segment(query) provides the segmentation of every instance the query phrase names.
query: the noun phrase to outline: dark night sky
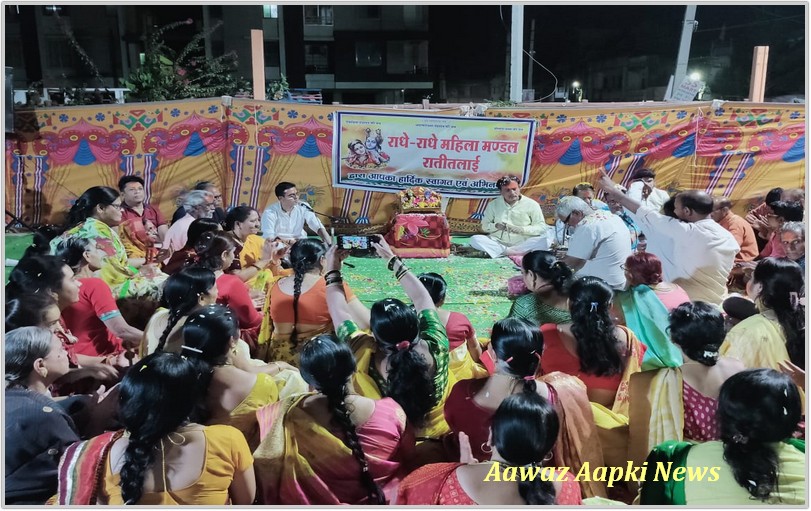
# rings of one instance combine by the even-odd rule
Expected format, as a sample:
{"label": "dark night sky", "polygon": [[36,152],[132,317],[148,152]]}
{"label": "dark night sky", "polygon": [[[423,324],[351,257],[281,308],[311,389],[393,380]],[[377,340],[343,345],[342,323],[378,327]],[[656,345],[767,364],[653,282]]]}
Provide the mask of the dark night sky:
{"label": "dark night sky", "polygon": [[[684,5],[570,5],[528,5],[524,7],[525,29],[525,49],[529,49],[530,19],[536,19],[535,51],[536,59],[558,75],[559,80],[585,77],[589,62],[638,55],[659,55],[668,76],[674,69],[685,9]],[[766,96],[804,92],[805,88],[805,5],[717,5],[698,5],[696,15],[699,25],[693,36],[688,69],[700,65],[702,58],[709,56],[713,41],[718,41],[723,24],[725,40],[732,41],[733,64],[721,83],[711,84],[712,89],[730,99],[747,96],[753,47],[757,45],[770,46]],[[471,78],[484,78],[504,73],[507,31],[511,24],[511,6],[475,6],[431,6],[430,17],[434,39],[431,44],[431,53],[437,55],[448,76]],[[537,91],[552,89],[553,78],[536,65],[534,85]]]}

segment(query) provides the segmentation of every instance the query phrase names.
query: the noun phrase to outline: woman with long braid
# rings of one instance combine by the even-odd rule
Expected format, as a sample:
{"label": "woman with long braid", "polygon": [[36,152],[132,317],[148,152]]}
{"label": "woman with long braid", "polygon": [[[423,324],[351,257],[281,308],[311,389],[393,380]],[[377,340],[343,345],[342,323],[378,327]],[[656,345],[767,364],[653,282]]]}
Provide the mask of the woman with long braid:
{"label": "woman with long braid", "polygon": [[370,311],[370,334],[354,321],[345,295],[341,273],[342,259],[348,254],[340,251],[333,245],[327,253],[327,271],[325,275],[327,303],[339,339],[350,346],[359,364],[354,380],[355,387],[361,395],[375,399],[391,397],[403,408],[409,421],[417,431],[419,458],[421,462],[446,458],[442,437],[451,431],[443,415],[444,403],[456,379],[449,369],[449,342],[444,325],[437,314],[433,299],[423,284],[395,254],[382,236],[378,236],[378,241],[371,243],[378,255],[388,261],[387,267],[412,301],[413,307],[395,298],[385,298],[374,303]]}
{"label": "woman with long braid", "polygon": [[169,277],[164,286],[161,298],[161,307],[151,318],[146,328],[141,348],[141,357],[157,351],[168,351],[178,353],[183,342],[182,335],[182,327],[190,313],[197,308],[215,303],[217,296],[217,287],[214,273],[207,269],[195,267],[185,268]]}
{"label": "woman with long braid", "polygon": [[122,381],[119,402],[119,418],[127,434],[115,440],[99,461],[104,479],[99,492],[98,504],[119,505],[249,505],[254,501],[256,487],[252,456],[244,437],[237,429],[226,425],[203,426],[194,422],[193,411],[207,393],[209,374],[205,366],[176,354],[163,352],[150,355],[137,363]]}
{"label": "woman with long braid", "polygon": [[261,503],[266,504],[299,505],[370,504],[385,504],[392,499],[394,490],[404,474],[404,462],[410,458],[415,448],[412,429],[406,427],[406,417],[401,407],[391,398],[375,400],[357,395],[351,382],[357,365],[350,348],[330,334],[321,334],[304,344],[300,354],[301,374],[316,392],[291,397],[257,411],[263,440],[254,454]]}
{"label": "woman with long braid", "polygon": [[807,491],[805,441],[793,437],[804,414],[799,390],[790,377],[771,369],[754,369],[740,372],[727,379],[721,387],[718,403],[718,418],[720,425],[720,440],[696,444],[688,442],[668,441],[654,448],[647,459],[648,466],[667,466],[674,470],[697,473],[710,467],[711,473],[702,481],[673,478],[659,478],[655,481],[648,477],[642,485],[639,502],[644,505],[688,505],[696,507],[764,505],[807,505],[806,499]]}
{"label": "woman with long braid", "polygon": [[[320,240],[306,238],[297,241],[290,249],[289,258],[294,274],[279,280],[273,285],[268,296],[270,316],[273,324],[273,331],[271,335],[268,360],[283,361],[298,366],[298,351],[305,341],[319,334],[333,331],[331,319],[328,312],[326,300],[326,286],[323,277],[326,248]],[[361,318],[359,322],[364,325],[363,317],[368,317],[368,311],[355,296],[350,287],[344,284],[347,300],[355,318]],[[368,328],[368,318],[364,324]]]}

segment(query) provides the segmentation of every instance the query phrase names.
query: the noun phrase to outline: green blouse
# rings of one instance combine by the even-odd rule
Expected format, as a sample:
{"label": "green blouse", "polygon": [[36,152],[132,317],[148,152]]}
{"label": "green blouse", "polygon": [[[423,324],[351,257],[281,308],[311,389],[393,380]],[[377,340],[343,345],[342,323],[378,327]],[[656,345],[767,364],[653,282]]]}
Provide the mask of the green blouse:
{"label": "green blouse", "polygon": [[[449,343],[446,331],[435,309],[426,309],[419,312],[418,316],[419,324],[419,335],[421,339],[425,340],[434,361],[435,369],[433,380],[435,397],[439,400],[444,394],[448,381],[449,353]],[[346,320],[338,328],[336,334],[340,341],[348,343],[354,352],[366,345],[376,348],[376,342],[374,337],[363,331],[351,320]],[[373,364],[369,364],[369,375],[377,385],[381,395],[388,395],[388,387],[387,380],[381,376]]]}
{"label": "green blouse", "polygon": [[551,306],[540,301],[534,293],[531,293],[517,297],[514,301],[508,316],[525,319],[538,326],[549,323],[562,324],[571,322],[571,316],[568,310],[559,309]]}

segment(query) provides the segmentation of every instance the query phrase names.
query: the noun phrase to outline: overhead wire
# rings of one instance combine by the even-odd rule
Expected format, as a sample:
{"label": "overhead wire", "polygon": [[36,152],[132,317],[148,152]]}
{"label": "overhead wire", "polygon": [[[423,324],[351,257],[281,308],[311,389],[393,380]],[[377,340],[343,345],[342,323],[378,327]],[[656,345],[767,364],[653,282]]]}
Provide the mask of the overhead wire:
{"label": "overhead wire", "polygon": [[[557,77],[554,73],[541,63],[535,59],[533,55],[525,49],[524,49],[522,45],[522,50],[529,58],[552,76],[555,82],[552,92],[536,100],[529,101],[531,102],[540,102],[547,98],[553,96],[556,92],[559,81]],[[500,4],[499,9],[500,20],[505,31],[510,32],[510,29],[506,25],[503,16],[502,6]]]}

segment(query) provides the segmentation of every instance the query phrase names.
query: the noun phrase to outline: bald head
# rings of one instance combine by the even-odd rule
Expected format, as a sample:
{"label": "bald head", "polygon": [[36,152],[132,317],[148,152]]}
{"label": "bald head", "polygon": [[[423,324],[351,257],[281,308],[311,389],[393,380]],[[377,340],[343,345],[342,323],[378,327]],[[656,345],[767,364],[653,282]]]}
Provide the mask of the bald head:
{"label": "bald head", "polygon": [[696,190],[690,190],[679,193],[676,197],[675,204],[675,214],[682,220],[690,222],[694,222],[705,219],[713,212],[713,198],[708,194],[704,192]]}
{"label": "bald head", "polygon": [[731,200],[725,197],[714,197],[713,200],[713,208],[711,216],[716,222],[719,222],[725,218],[730,212],[732,205]]}

